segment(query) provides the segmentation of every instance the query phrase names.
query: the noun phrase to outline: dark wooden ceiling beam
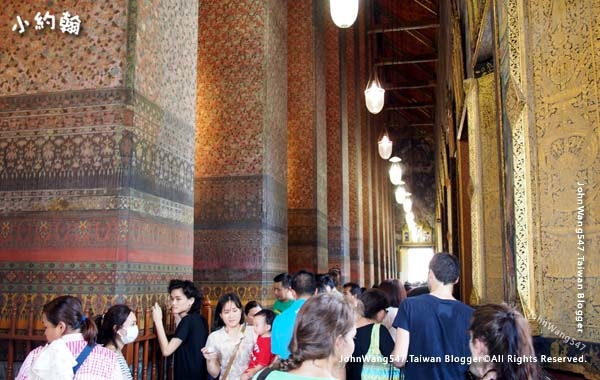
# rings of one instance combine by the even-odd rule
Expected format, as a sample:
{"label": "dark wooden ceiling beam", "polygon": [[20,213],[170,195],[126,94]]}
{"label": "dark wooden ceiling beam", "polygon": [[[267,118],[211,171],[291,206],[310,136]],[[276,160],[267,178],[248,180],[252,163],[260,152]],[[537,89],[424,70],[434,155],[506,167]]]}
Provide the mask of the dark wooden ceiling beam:
{"label": "dark wooden ceiling beam", "polygon": [[401,60],[380,61],[375,63],[375,66],[387,66],[404,65],[409,64],[430,63],[434,63],[438,61],[438,58],[427,58],[423,59]]}
{"label": "dark wooden ceiling beam", "polygon": [[396,111],[412,109],[432,108],[436,108],[434,103],[417,103],[419,104],[404,105],[400,106],[396,106],[384,107],[384,110],[391,111]]}
{"label": "dark wooden ceiling beam", "polygon": [[421,33],[417,31],[408,31],[407,33],[416,40],[423,44],[425,46],[429,49],[437,53],[437,50],[435,46],[433,41]]}
{"label": "dark wooden ceiling beam", "polygon": [[413,90],[418,89],[435,88],[437,85],[434,83],[426,83],[422,84],[413,85],[397,86],[384,86],[385,91],[392,91]]}
{"label": "dark wooden ceiling beam", "polygon": [[431,122],[422,122],[420,123],[410,123],[400,124],[402,123],[389,124],[385,125],[389,128],[400,129],[404,128],[419,127],[433,127],[435,123]]}
{"label": "dark wooden ceiling beam", "polygon": [[432,8],[434,7],[434,6],[432,2],[427,0],[414,0],[416,4],[417,4],[427,11],[436,16],[438,16],[438,11]]}
{"label": "dark wooden ceiling beam", "polygon": [[411,31],[415,30],[430,29],[439,27],[439,23],[416,23],[412,25],[385,26],[381,25],[372,27],[371,29],[366,32],[369,34],[375,34],[395,32]]}

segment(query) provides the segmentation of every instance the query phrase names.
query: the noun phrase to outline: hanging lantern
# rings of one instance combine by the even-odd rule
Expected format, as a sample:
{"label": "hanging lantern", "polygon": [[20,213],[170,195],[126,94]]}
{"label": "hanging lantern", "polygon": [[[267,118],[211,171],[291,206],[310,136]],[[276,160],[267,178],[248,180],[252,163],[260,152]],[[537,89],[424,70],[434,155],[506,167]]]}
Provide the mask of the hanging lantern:
{"label": "hanging lantern", "polygon": [[406,190],[404,186],[404,181],[401,181],[400,185],[396,187],[394,194],[395,195],[395,199],[397,204],[403,204],[404,201],[406,197]]}
{"label": "hanging lantern", "polygon": [[391,162],[391,165],[389,171],[389,175],[391,183],[395,185],[399,185],[402,181],[402,169],[400,165],[401,160],[399,157],[395,156],[391,158],[390,157],[389,162]]}
{"label": "hanging lantern", "polygon": [[373,67],[374,73],[372,78],[369,82],[365,91],[364,90],[366,106],[369,112],[376,114],[380,112],[383,108],[384,104],[384,98],[385,90],[382,88],[377,75],[377,68]]}
{"label": "hanging lantern", "polygon": [[330,12],[332,19],[336,26],[340,28],[348,28],[353,24],[357,17],[358,13],[359,1],[357,0],[330,0]]}
{"label": "hanging lantern", "polygon": [[378,143],[378,151],[379,155],[381,158],[386,160],[390,158],[392,153],[393,142],[388,138],[387,132],[386,132]]}
{"label": "hanging lantern", "polygon": [[411,229],[415,227],[415,217],[413,212],[411,211],[410,211],[406,213],[405,218],[406,221],[409,226],[410,230]]}
{"label": "hanging lantern", "polygon": [[405,199],[403,203],[403,208],[405,213],[408,213],[412,211],[412,199],[409,197],[405,197]]}

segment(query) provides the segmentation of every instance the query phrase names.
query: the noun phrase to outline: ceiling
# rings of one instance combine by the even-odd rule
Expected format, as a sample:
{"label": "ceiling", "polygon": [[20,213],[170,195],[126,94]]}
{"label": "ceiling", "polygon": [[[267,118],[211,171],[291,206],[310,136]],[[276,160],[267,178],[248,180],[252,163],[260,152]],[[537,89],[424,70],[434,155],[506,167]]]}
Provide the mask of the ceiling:
{"label": "ceiling", "polygon": [[436,69],[438,57],[438,39],[439,23],[438,0],[370,0],[367,4],[369,17],[368,30],[369,67],[376,67],[382,86],[386,91],[384,109],[373,118],[377,128],[386,128],[394,145],[394,154],[402,159],[404,174],[407,190],[413,194],[413,211],[418,221],[427,220],[431,225],[434,221],[435,209],[435,180],[434,163],[435,153],[434,128],[436,109]]}

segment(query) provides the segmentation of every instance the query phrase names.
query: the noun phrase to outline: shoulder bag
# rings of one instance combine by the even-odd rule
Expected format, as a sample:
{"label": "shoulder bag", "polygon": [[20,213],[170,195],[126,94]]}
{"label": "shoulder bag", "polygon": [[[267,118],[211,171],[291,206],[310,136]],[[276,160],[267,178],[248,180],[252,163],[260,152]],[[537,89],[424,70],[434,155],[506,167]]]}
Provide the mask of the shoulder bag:
{"label": "shoulder bag", "polygon": [[372,328],[370,343],[368,350],[364,358],[361,374],[361,380],[404,380],[403,371],[401,371],[395,367],[388,357],[383,356],[379,348],[380,340],[380,332],[381,324],[375,323]]}
{"label": "shoulder bag", "polygon": [[245,336],[244,334],[245,334],[246,325],[245,323],[242,327],[241,332],[242,335],[239,340],[234,350],[223,375],[220,379],[222,380],[226,380],[228,375],[230,371],[236,356],[239,350],[241,343]]}

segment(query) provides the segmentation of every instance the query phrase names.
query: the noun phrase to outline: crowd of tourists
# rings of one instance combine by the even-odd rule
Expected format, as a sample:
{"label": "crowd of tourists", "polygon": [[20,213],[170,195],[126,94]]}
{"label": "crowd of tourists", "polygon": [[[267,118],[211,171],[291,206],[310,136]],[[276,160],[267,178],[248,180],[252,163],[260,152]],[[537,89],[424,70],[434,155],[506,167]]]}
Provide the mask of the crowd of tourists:
{"label": "crowd of tourists", "polygon": [[[438,252],[430,262],[426,292],[406,292],[405,286],[395,280],[387,280],[368,289],[352,282],[342,283],[339,268],[323,275],[302,270],[294,274],[282,273],[273,278],[274,305],[267,309],[255,300],[244,304],[236,293],[224,293],[217,302],[211,331],[200,311],[202,296],[192,281],[172,280],[168,287],[170,298],[169,310],[177,321],[175,331],[168,335],[163,322],[163,308],[156,303],[151,310],[160,350],[164,356],[174,356],[173,379],[265,380],[338,379],[358,380],[363,379],[450,380],[467,378],[509,380],[536,380],[542,378],[542,372],[535,360],[525,361],[501,360],[510,357],[535,357],[528,323],[520,313],[505,304],[487,304],[474,309],[454,298],[453,289],[459,278],[460,267],[456,256]],[[120,350],[137,339],[138,329],[135,314],[127,305],[114,305],[104,314],[90,320],[83,311],[81,301],[74,296],[60,296],[43,306],[42,317],[47,344],[31,351],[20,368],[16,380],[37,379],[55,380],[70,379],[132,379],[131,369]]]}

